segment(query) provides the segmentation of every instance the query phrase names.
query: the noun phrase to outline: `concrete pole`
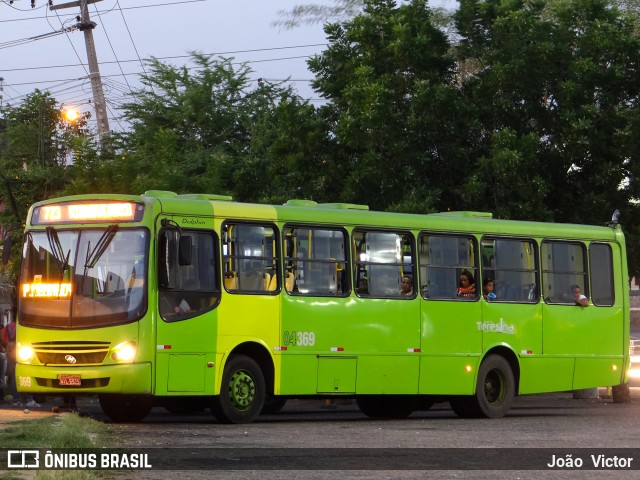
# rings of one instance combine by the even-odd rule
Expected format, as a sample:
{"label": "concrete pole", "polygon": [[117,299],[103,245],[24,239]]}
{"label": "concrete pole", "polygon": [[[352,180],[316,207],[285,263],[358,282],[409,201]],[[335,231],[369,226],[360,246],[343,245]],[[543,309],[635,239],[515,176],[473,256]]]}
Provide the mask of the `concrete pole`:
{"label": "concrete pole", "polygon": [[92,31],[96,27],[96,23],[91,21],[88,9],[88,4],[95,3],[101,0],[81,0],[52,6],[49,9],[54,10],[72,7],[79,6],[81,11],[80,22],[78,25],[79,29],[84,33],[88,64],[93,96],[93,102],[96,116],[100,146],[105,149],[107,142],[107,138],[110,132],[106,105],[95,47]]}

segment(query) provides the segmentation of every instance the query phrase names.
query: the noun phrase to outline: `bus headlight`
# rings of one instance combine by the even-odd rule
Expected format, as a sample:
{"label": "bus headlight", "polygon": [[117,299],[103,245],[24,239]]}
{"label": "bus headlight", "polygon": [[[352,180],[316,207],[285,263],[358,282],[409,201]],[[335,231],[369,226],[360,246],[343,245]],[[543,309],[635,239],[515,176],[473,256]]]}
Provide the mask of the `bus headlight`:
{"label": "bus headlight", "polygon": [[17,353],[17,358],[20,363],[31,363],[35,357],[35,353],[33,349],[29,346],[18,346]]}
{"label": "bus headlight", "polygon": [[133,361],[136,355],[137,351],[137,344],[131,341],[127,341],[120,344],[113,348],[112,359],[115,361],[128,363]]}

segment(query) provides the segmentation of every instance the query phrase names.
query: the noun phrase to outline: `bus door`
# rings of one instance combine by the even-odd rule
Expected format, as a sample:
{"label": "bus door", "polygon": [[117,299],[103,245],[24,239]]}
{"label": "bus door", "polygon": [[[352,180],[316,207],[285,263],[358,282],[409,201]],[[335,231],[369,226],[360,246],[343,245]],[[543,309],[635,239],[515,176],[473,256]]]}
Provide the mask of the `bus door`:
{"label": "bus door", "polygon": [[474,375],[482,350],[482,313],[478,275],[477,244],[475,237],[467,235],[423,233],[418,238],[418,253],[421,306],[421,333],[420,394],[451,394],[468,395],[474,393]]}
{"label": "bus door", "polygon": [[[156,395],[197,395],[212,394],[215,378],[213,366],[216,362],[216,340],[218,336],[217,307],[220,299],[218,248],[218,239],[213,230],[213,220],[209,218],[177,217],[159,218],[158,231],[158,258],[157,271],[158,283],[156,349]],[[201,229],[191,229],[189,225],[197,225]]]}
{"label": "bus door", "polygon": [[221,223],[223,295],[220,305],[217,310],[217,358],[218,366],[222,368],[232,350],[243,343],[249,343],[267,348],[276,363],[275,368],[278,371],[275,347],[279,345],[280,309],[279,293],[282,285],[281,275],[278,270],[279,260],[278,236],[276,227],[272,224],[252,222],[243,222],[227,220]]}

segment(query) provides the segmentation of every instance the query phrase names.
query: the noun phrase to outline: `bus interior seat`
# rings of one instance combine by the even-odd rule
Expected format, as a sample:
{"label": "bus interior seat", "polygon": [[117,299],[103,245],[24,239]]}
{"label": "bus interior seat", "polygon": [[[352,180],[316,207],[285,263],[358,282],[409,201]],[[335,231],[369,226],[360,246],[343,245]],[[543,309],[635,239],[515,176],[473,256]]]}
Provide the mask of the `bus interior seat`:
{"label": "bus interior seat", "polygon": [[123,279],[119,276],[112,272],[108,272],[107,275],[105,285],[105,293],[112,293],[121,290],[125,290],[125,283]]}
{"label": "bus interior seat", "polygon": [[238,288],[238,278],[235,272],[227,272],[225,275],[224,282],[225,288],[228,290],[237,290]]}
{"label": "bus interior seat", "polygon": [[264,286],[263,290],[268,291],[275,291],[277,286],[277,274],[272,275],[268,273],[264,273]]}
{"label": "bus interior seat", "polygon": [[285,287],[288,292],[292,292],[294,288],[295,282],[295,277],[293,273],[291,272],[286,272],[285,281]]}

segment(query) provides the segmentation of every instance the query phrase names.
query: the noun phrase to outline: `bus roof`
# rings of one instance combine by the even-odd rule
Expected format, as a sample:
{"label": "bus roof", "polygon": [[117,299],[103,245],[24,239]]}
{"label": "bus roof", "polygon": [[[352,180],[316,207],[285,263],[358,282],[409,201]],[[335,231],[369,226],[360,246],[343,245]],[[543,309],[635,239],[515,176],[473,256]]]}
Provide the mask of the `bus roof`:
{"label": "bus roof", "polygon": [[189,216],[194,215],[227,217],[242,220],[268,220],[278,222],[327,224],[350,226],[362,225],[417,230],[415,229],[447,232],[456,231],[480,234],[505,234],[532,237],[538,236],[612,241],[622,232],[612,227],[513,220],[493,219],[491,213],[486,212],[458,211],[427,214],[413,214],[375,211],[369,210],[368,206],[348,203],[319,203],[309,200],[290,200],[283,205],[271,205],[236,202],[230,196],[210,194],[177,194],[173,192],[154,190],[139,196],[110,194],[80,195],[64,197],[39,202],[33,207],[59,202],[101,200],[110,200],[143,202],[149,205],[158,202],[156,214],[160,213]]}

